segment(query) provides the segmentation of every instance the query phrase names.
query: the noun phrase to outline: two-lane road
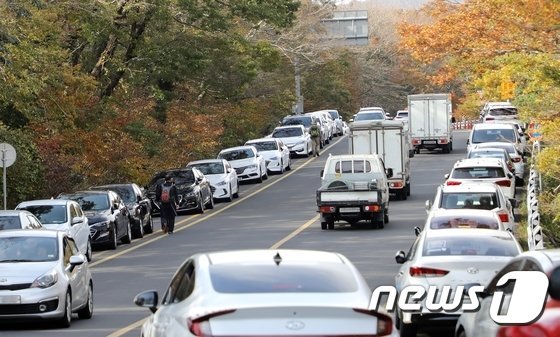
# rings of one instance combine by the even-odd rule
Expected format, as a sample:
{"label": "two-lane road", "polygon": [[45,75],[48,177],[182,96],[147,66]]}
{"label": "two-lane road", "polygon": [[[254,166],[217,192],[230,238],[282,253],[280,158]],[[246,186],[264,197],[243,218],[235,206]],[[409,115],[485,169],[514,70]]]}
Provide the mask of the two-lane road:
{"label": "two-lane road", "polygon": [[393,261],[396,250],[408,250],[414,238],[413,227],[422,225],[426,216],[424,206],[425,200],[433,198],[436,186],[442,182],[444,174],[449,172],[454,162],[465,156],[467,132],[455,132],[454,152],[447,154],[422,152],[412,159],[412,194],[407,201],[390,201],[390,222],[383,230],[353,229],[348,226],[338,227],[333,231],[321,231],[315,204],[315,192],[320,184],[319,175],[328,153],[337,154],[347,153],[347,138],[338,138],[316,158],[304,158],[293,161],[293,170],[282,175],[276,175],[261,184],[243,185],[239,198],[232,203],[221,203],[203,215],[185,215],[178,218],[178,227],[173,235],[165,235],[158,232],[134,241],[132,245],[120,245],[116,251],[95,252],[92,267],[94,279],[95,314],[91,320],[74,319],[69,329],[57,329],[45,324],[36,326],[32,324],[7,326],[0,329],[0,336],[43,336],[47,337],[72,336],[89,337],[112,336],[140,336],[140,322],[150,314],[148,310],[133,306],[132,298],[142,290],[156,289],[162,294],[175,270],[189,256],[198,252],[235,249],[270,248],[316,249],[340,252],[349,258],[363,274],[372,288],[382,285],[391,285],[399,266]]}

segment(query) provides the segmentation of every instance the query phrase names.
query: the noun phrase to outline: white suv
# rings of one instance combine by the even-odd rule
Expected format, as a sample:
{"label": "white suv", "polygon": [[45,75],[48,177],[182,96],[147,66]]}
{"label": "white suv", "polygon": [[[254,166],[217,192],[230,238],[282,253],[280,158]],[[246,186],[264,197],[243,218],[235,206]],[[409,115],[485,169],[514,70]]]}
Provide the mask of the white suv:
{"label": "white suv", "polygon": [[472,158],[470,159],[463,159],[455,164],[450,174],[447,174],[445,184],[449,186],[456,185],[461,185],[462,183],[483,182],[488,182],[497,184],[502,190],[507,198],[513,199],[515,195],[515,176],[511,173],[502,160],[494,158]]}
{"label": "white suv", "polygon": [[487,102],[480,113],[482,122],[495,121],[515,119],[519,118],[518,117],[518,109],[509,102]]}
{"label": "white suv", "polygon": [[524,149],[516,126],[510,123],[482,123],[478,124],[475,124],[471,132],[467,141],[467,153],[477,144],[491,142],[509,142],[515,144],[518,152],[523,153]]}

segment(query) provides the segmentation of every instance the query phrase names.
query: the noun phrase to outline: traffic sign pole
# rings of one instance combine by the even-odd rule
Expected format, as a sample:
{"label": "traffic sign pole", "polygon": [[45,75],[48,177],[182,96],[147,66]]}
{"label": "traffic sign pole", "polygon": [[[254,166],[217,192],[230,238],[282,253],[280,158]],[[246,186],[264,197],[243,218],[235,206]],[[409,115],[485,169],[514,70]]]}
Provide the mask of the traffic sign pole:
{"label": "traffic sign pole", "polygon": [[0,146],[1,156],[3,171],[3,202],[4,210],[8,209],[7,208],[7,195],[6,168],[10,166],[15,162],[16,158],[16,152],[15,148],[11,145],[7,143],[1,143]]}

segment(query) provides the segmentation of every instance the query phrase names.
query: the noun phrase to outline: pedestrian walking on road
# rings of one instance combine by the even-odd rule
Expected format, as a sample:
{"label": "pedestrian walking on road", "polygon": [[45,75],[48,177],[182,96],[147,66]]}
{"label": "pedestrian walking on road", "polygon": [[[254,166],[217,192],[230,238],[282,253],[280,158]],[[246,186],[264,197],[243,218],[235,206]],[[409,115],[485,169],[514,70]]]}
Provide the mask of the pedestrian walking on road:
{"label": "pedestrian walking on road", "polygon": [[157,186],[156,191],[156,201],[160,202],[160,212],[161,216],[162,230],[164,233],[173,234],[178,204],[179,203],[177,190],[174,184],[170,175],[166,175],[164,183]]}
{"label": "pedestrian walking on road", "polygon": [[321,138],[320,129],[318,125],[313,123],[310,127],[309,132],[312,140],[313,156],[314,156],[318,157],[320,148]]}

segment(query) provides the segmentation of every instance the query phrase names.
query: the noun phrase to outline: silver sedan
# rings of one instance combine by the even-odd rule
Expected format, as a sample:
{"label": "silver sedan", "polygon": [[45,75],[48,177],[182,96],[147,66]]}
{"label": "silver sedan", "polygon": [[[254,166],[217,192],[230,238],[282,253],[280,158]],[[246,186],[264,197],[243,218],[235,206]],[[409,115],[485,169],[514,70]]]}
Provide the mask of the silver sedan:
{"label": "silver sedan", "polygon": [[93,314],[93,282],[86,257],[79,251],[74,240],[62,231],[49,231],[11,230],[0,232],[0,271],[2,276],[0,280],[0,319],[12,321],[18,319],[43,319],[54,320],[62,327],[70,327],[73,313],[77,313],[79,317],[89,319]]}
{"label": "silver sedan", "polygon": [[349,260],[340,254],[327,252],[298,250],[248,250],[196,254],[187,259],[174,275],[160,305],[157,291],[148,291],[138,294],[134,301],[137,305],[149,308],[153,313],[142,326],[142,337],[167,336],[304,336],[391,336],[395,334],[391,318],[385,314],[369,309],[371,291],[361,274]]}

